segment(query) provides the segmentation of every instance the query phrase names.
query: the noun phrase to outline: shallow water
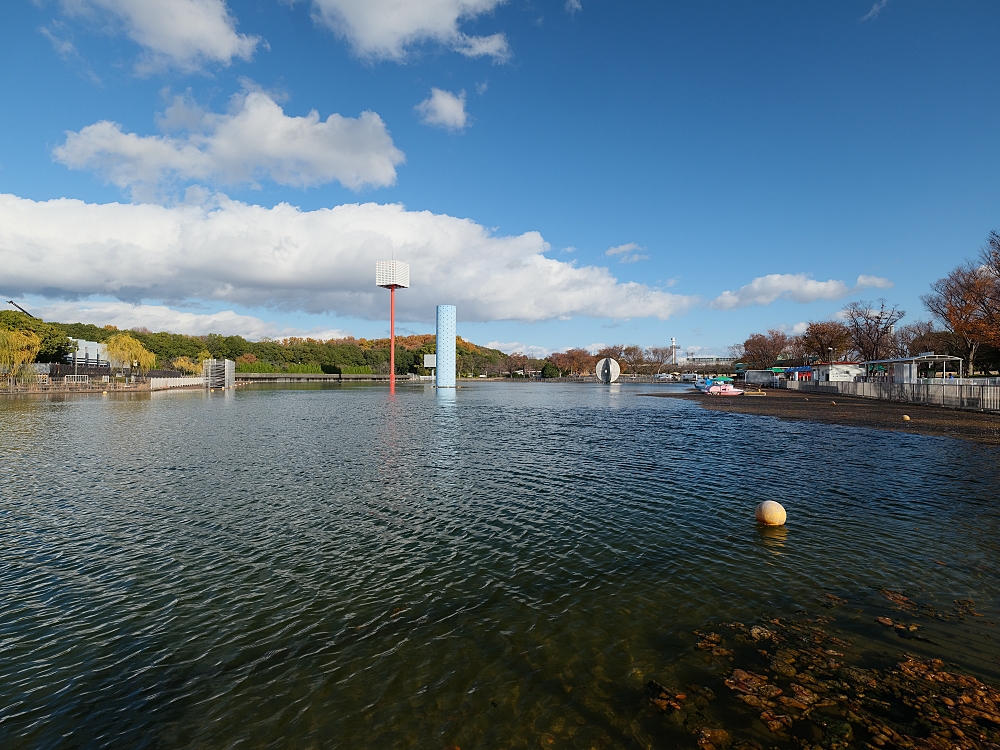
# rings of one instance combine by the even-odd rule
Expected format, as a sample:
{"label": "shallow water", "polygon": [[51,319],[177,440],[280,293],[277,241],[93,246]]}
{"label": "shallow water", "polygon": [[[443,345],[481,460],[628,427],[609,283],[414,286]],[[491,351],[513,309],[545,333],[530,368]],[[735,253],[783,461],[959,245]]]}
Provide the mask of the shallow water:
{"label": "shallow water", "polygon": [[[213,394],[197,392],[0,400],[0,746],[11,747],[334,747],[355,748],[674,747],[686,740],[649,712],[641,693],[646,680],[670,681],[690,669],[691,631],[710,622],[814,610],[828,591],[856,605],[857,634],[877,650],[933,653],[984,679],[1000,682],[1000,648],[993,624],[1000,615],[1000,449],[960,441],[706,411],[689,401],[641,396],[658,387],[483,383],[451,392],[403,386],[392,400],[384,387],[260,388]],[[886,587],[945,610],[957,599],[974,599],[983,618],[930,623],[926,642],[899,644],[867,627]],[[777,498],[790,513],[785,529],[761,532],[752,521],[755,504]]]}

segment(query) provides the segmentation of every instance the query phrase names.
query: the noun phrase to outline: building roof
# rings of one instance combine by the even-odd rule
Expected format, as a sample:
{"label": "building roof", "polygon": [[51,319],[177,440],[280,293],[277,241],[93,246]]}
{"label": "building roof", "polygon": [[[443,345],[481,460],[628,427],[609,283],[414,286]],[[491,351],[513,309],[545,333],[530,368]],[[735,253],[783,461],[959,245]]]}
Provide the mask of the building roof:
{"label": "building roof", "polygon": [[927,352],[916,355],[907,357],[866,361],[862,363],[867,365],[884,364],[911,363],[939,363],[955,361],[962,362],[962,358],[950,355],[938,354],[931,352]]}

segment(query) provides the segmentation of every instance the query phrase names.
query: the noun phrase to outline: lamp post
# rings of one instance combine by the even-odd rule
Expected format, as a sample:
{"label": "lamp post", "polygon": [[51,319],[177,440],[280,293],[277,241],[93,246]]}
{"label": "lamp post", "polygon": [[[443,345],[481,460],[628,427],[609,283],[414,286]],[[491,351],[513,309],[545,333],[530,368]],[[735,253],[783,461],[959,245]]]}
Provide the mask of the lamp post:
{"label": "lamp post", "polygon": [[409,288],[409,265],[401,261],[391,260],[387,261],[377,261],[376,266],[376,286],[390,289],[390,393],[394,393],[395,388],[394,327],[395,295],[396,288]]}

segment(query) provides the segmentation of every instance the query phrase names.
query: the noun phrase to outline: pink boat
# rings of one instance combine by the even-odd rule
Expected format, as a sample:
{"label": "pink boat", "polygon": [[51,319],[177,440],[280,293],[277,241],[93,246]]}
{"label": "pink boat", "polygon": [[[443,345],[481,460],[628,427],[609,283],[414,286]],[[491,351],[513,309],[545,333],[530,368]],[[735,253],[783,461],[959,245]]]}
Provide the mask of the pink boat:
{"label": "pink boat", "polygon": [[723,382],[724,383],[713,383],[705,392],[710,395],[719,396],[737,396],[742,395],[744,391],[733,387],[731,384]]}

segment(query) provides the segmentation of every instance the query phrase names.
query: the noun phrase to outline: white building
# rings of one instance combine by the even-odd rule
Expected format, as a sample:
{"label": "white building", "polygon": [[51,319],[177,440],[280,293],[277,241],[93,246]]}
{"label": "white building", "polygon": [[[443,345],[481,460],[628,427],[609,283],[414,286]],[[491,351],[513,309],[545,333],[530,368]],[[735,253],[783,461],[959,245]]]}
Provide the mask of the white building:
{"label": "white building", "polygon": [[866,368],[863,364],[855,362],[835,362],[831,363],[815,363],[811,365],[811,382],[852,382],[865,375]]}
{"label": "white building", "polygon": [[[70,364],[74,363],[74,358],[76,364],[84,366],[102,366],[108,364],[107,354],[105,345],[97,342],[90,341],[69,337],[71,351],[67,359]],[[75,352],[72,350],[75,346]]]}

